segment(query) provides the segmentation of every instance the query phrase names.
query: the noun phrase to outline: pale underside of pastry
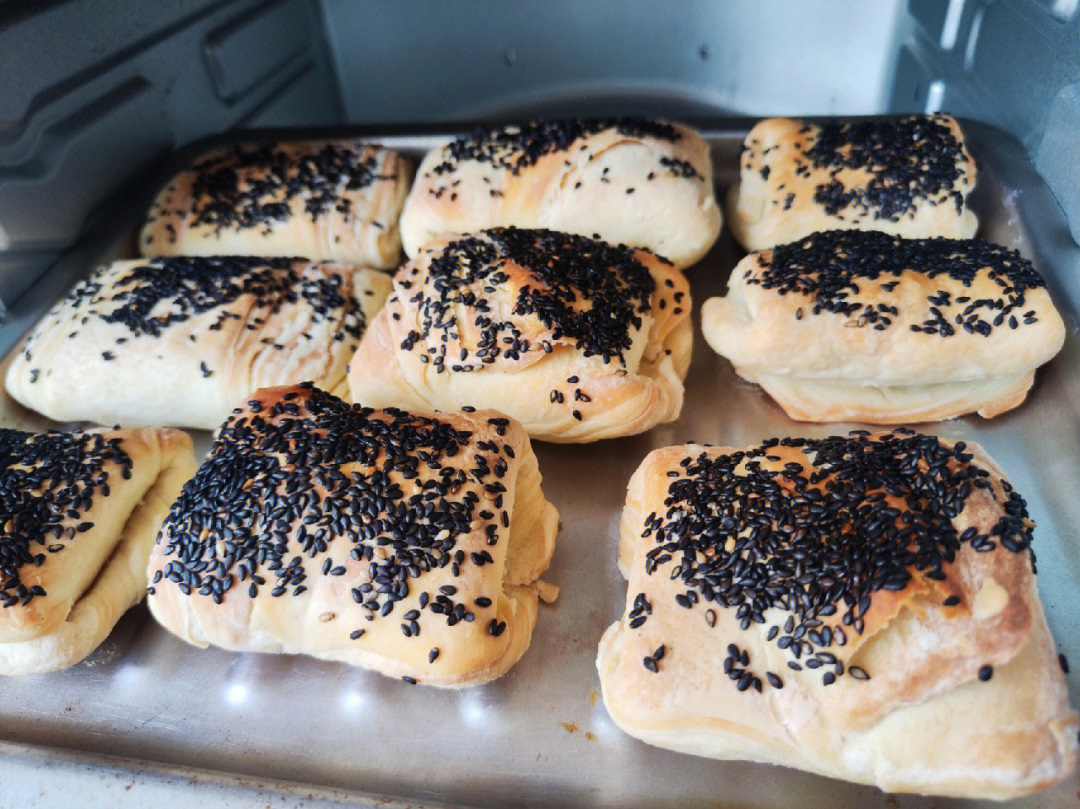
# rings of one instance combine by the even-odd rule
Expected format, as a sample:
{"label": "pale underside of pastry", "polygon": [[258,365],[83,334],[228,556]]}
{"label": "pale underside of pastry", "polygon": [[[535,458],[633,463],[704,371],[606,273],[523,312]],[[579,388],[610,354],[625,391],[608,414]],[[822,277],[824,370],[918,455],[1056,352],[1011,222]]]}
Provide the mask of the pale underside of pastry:
{"label": "pale underside of pastry", "polygon": [[228,257],[185,257],[118,261],[82,281],[38,323],[18,349],[6,373],[6,388],[17,401],[57,421],[92,421],[101,424],[144,425],[164,424],[213,430],[248,393],[261,387],[311,380],[331,390],[344,383],[347,363],[365,328],[385,300],[391,281],[379,271],[299,260]]}
{"label": "pale underside of pastry", "polygon": [[965,202],[976,181],[976,167],[955,119],[942,115],[813,124],[784,118],[762,120],[748,133],[740,159],[740,178],[729,190],[727,203],[728,223],[735,238],[746,250],[759,250],[797,240],[820,230],[859,229],[881,231],[908,238],[940,237],[971,238],[977,230],[977,219]]}
{"label": "pale underside of pastry", "polygon": [[[1068,703],[1067,689],[1037,593],[1028,552],[1032,525],[1022,501],[982,450],[904,431],[886,435],[777,440],[746,450],[689,445],[658,450],[649,455],[630,481],[620,537],[620,567],[629,580],[625,614],[601,639],[598,662],[605,704],[617,725],[645,742],[697,755],[774,763],[896,791],[1004,800],[1050,786],[1066,778],[1076,766],[1080,722]],[[906,542],[902,534],[910,524],[917,532]]]}
{"label": "pale underside of pastry", "polygon": [[494,229],[466,236],[444,235],[430,244],[396,274],[394,291],[349,364],[349,382],[352,400],[367,406],[454,410],[467,406],[494,408],[520,421],[532,438],[560,442],[582,442],[638,433],[679,417],[692,345],[689,286],[681,272],[643,251],[633,251],[580,237],[546,231]]}
{"label": "pale underside of pastry", "polygon": [[[412,682],[453,687],[483,683],[504,674],[527,650],[537,617],[538,594],[553,598],[555,590],[539,580],[552,555],[559,514],[543,496],[536,459],[522,427],[494,412],[430,416],[359,408],[308,386],[260,391],[223,426],[206,463],[173,508],[150,559],[150,611],[163,626],[189,643],[241,651],[304,654],[363,667]],[[231,516],[214,530],[208,528],[221,511]]]}
{"label": "pale underside of pastry", "polygon": [[[40,555],[41,564],[27,563],[17,568],[15,582],[5,570],[4,609],[0,610],[0,674],[21,675],[60,670],[83,660],[104,641],[123,613],[143,599],[146,587],[146,562],[158,530],[172,501],[196,469],[189,436],[177,430],[144,428],[35,436],[39,446],[49,442],[54,447],[49,456],[64,459],[63,473],[49,472],[47,464],[11,464],[2,474],[25,488],[23,512],[37,517],[12,518],[20,531],[28,528],[20,520],[33,521],[42,532],[42,543],[32,542],[27,546],[32,557]],[[73,467],[88,470],[87,476],[74,482],[80,496],[70,498],[75,516],[59,505],[70,492],[68,475]],[[32,484],[22,475],[36,468],[42,475]],[[0,537],[10,554],[15,536]],[[43,512],[52,516],[40,523]],[[41,499],[48,491],[53,500]]]}
{"label": "pale underside of pastry", "polygon": [[144,256],[301,256],[314,260],[388,269],[397,265],[401,250],[398,220],[409,186],[411,170],[408,160],[389,149],[350,140],[287,143],[245,144],[225,148],[201,157],[192,167],[181,172],[160,192],[151,207],[138,244]]}
{"label": "pale underside of pastry", "polygon": [[709,346],[730,360],[739,376],[761,385],[792,418],[809,421],[855,420],[882,425],[937,420],[975,412],[989,418],[1020,405],[1033,384],[1035,369],[1052,359],[1064,344],[1065,328],[1042,279],[1017,252],[981,241],[945,240],[904,240],[877,233],[836,231],[813,234],[800,242],[749,255],[733,270],[726,297],[709,299],[702,306],[702,329]]}
{"label": "pale underside of pastry", "polygon": [[402,212],[401,229],[405,253],[412,258],[431,240],[442,233],[467,233],[490,227],[546,228],[646,249],[673,262],[679,269],[695,263],[709,250],[719,234],[722,217],[714,195],[709,145],[694,131],[681,125],[657,121],[623,119],[608,121],[543,121],[475,132],[428,152],[418,169],[416,181]]}

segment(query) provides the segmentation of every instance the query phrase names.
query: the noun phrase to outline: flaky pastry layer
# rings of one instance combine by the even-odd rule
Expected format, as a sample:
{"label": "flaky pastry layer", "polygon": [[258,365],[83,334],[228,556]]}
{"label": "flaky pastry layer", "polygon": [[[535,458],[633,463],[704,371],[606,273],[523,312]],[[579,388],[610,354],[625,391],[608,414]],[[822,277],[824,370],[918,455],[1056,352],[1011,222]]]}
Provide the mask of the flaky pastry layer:
{"label": "flaky pastry layer", "polygon": [[144,256],[301,256],[311,259],[387,269],[397,265],[401,249],[398,220],[410,182],[411,167],[407,159],[389,149],[350,140],[288,143],[241,144],[203,155],[192,167],[179,173],[159,194],[152,205],[138,243]]}
{"label": "flaky pastry layer", "polygon": [[468,233],[490,227],[546,228],[643,248],[672,261],[680,269],[695,263],[707,252],[719,234],[722,218],[713,193],[711,161],[708,144],[694,131],[681,125],[655,121],[625,119],[614,121],[543,121],[491,130],[481,130],[430,151],[422,161],[401,217],[401,233],[406,254],[412,258],[433,238],[444,233]]}
{"label": "flaky pastry layer", "polygon": [[[690,445],[651,452],[630,480],[620,537],[620,568],[629,579],[625,612],[603,635],[597,660],[605,705],[618,726],[646,742],[697,755],[776,763],[895,791],[1005,800],[1059,783],[1076,767],[1080,722],[1072,708],[1038,597],[1026,549],[1032,527],[1025,508],[996,465],[978,447],[951,444],[906,432],[884,436],[773,441],[747,450]],[[898,533],[910,524],[918,533],[924,568],[899,566],[884,556],[902,534],[885,533],[894,521]],[[880,569],[881,580],[853,602],[824,594],[851,592],[860,574]],[[835,521],[856,513],[858,525]]]}
{"label": "flaky pastry layer", "polygon": [[0,675],[27,675],[61,670],[81,662],[103,643],[124,613],[143,599],[147,588],[146,564],[159,529],[172,503],[186,481],[192,477],[197,467],[189,440],[180,440],[178,431],[163,431],[176,434],[178,439],[166,439],[175,446],[165,449],[161,471],[123,524],[118,542],[92,582],[77,598],[63,621],[45,633],[28,640],[0,643]]}
{"label": "flaky pastry layer", "polygon": [[[635,266],[650,290],[640,289],[631,323],[616,327],[614,318],[598,317],[595,325],[582,326],[580,335],[559,315],[547,323],[532,313],[537,307],[520,305],[526,293],[536,292],[544,302],[558,291],[551,283],[534,273],[531,260],[504,259],[494,263],[498,279],[474,281],[475,295],[468,303],[439,297],[447,283],[431,269],[442,265],[462,239],[448,234],[435,241],[395,275],[395,290],[349,364],[351,399],[365,405],[453,411],[465,406],[492,407],[520,421],[531,437],[556,442],[583,442],[639,433],[677,418],[682,408],[683,384],[692,350],[689,287],[683,274],[647,253],[605,246]],[[613,296],[606,294],[593,299],[576,289],[575,312],[610,304]],[[605,357],[606,340],[625,340],[622,348]],[[545,231],[515,231],[547,237],[573,238]],[[493,338],[486,337],[494,324],[507,326]],[[581,338],[586,334],[602,337],[594,347]],[[484,233],[463,237],[486,245]],[[618,279],[627,269],[610,268],[611,277]]]}
{"label": "flaky pastry layer", "polygon": [[[261,390],[222,427],[209,459],[172,510],[149,562],[151,612],[163,626],[189,643],[241,651],[302,654],[349,663],[424,684],[455,687],[484,683],[506,672],[528,648],[537,613],[539,582],[553,551],[559,516],[540,490],[540,475],[528,439],[520,426],[494,412],[430,416],[352,407],[311,387]],[[264,524],[262,516],[293,502],[255,477],[246,491],[218,491],[235,465],[275,469],[312,483],[296,489],[305,499],[296,501],[304,516]],[[227,526],[249,546],[242,559],[212,530],[204,537],[200,505],[205,496],[233,515]],[[187,573],[192,553],[210,563],[195,580]],[[284,456],[266,451],[279,445]]]}
{"label": "flaky pastry layer", "polygon": [[103,424],[142,425],[165,424],[204,429],[215,429],[244,396],[261,387],[312,380],[330,389],[343,382],[349,356],[390,290],[389,278],[378,271],[289,259],[257,259],[242,257],[182,258],[119,260],[81,282],[37,324],[16,352],[4,379],[8,392],[21,403],[57,421],[90,421]]}
{"label": "flaky pastry layer", "polygon": [[761,120],[746,137],[740,160],[740,177],[729,189],[727,201],[728,223],[734,237],[746,250],[759,250],[794,241],[820,230],[869,229],[909,238],[935,237],[971,238],[977,230],[977,218],[965,203],[976,182],[976,166],[964,143],[959,124],[947,115],[831,122],[820,126],[797,120],[780,118]]}

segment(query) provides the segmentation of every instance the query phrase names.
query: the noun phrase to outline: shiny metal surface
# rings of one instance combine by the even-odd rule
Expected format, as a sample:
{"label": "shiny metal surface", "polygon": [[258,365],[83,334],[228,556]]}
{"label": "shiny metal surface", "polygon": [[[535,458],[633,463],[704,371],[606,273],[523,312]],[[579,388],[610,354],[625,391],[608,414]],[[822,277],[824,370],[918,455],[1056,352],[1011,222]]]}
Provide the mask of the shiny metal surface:
{"label": "shiny metal surface", "polygon": [[[0,682],[0,770],[6,777],[39,778],[42,795],[130,772],[134,783],[165,765],[170,774],[197,768],[227,773],[216,780],[235,799],[237,784],[288,781],[319,786],[363,805],[392,803],[495,806],[742,807],[936,807],[972,805],[966,802],[899,796],[768,765],[704,760],[648,747],[617,730],[603,709],[594,662],[599,635],[621,612],[626,588],[615,567],[618,518],[628,478],[648,450],[686,440],[741,446],[775,434],[817,436],[843,431],[851,425],[806,425],[790,421],[759,389],[736,380],[729,364],[709,350],[698,335],[682,419],[643,435],[582,446],[537,445],[545,495],[560,509],[563,524],[547,579],[562,588],[556,604],[542,607],[530,650],[508,675],[488,685],[458,692],[417,687],[349,667],[300,657],[277,657],[190,648],[158,628],[142,606],[130,612],[92,658],[66,672]],[[1018,143],[996,131],[972,124],[966,127],[982,173],[972,202],[982,220],[981,235],[1020,248],[1048,278],[1069,330],[1064,351],[1041,372],[1029,401],[1018,410],[987,423],[975,417],[922,427],[924,431],[983,444],[1026,498],[1035,521],[1040,590],[1054,637],[1074,664],[1069,679],[1073,705],[1080,704],[1080,557],[1075,528],[1080,522],[1080,249],[1071,241],[1063,215]],[[72,281],[101,259],[133,253],[132,232],[154,188],[146,187],[97,235],[68,255],[0,326],[0,348],[6,349]],[[725,231],[711,255],[689,272],[696,307],[719,291],[741,253]],[[710,130],[721,192],[734,176],[739,143],[752,121]],[[1080,774],[1067,783],[1015,805],[1075,808]],[[227,796],[193,775],[177,779],[175,806]],[[386,144],[417,154],[431,143],[426,135],[383,137]],[[65,762],[51,770],[17,766],[19,758]],[[32,426],[36,419],[9,407],[4,423]],[[101,754],[129,759],[121,762],[94,759]]]}

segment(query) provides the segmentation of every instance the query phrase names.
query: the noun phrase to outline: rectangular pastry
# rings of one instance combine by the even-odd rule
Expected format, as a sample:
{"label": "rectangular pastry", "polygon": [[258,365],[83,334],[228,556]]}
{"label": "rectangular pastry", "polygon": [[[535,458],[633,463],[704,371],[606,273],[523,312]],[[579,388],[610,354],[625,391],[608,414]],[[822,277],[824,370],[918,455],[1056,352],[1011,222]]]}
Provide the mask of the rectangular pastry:
{"label": "rectangular pastry", "polygon": [[692,344],[689,287],[683,274],[655,255],[578,236],[542,230],[495,228],[474,234],[441,236],[426,247],[394,277],[394,291],[350,362],[349,383],[353,400],[374,407],[456,410],[466,405],[499,410],[521,422],[531,437],[560,442],[581,442],[639,433],[679,417]]}
{"label": "rectangular pastry", "polygon": [[191,438],[176,429],[144,429],[33,433],[0,428],[0,505],[3,511],[0,535],[0,674],[16,675],[46,672],[68,667],[84,659],[103,642],[124,612],[142,600],[146,587],[146,563],[157,532],[174,498],[195,469]]}
{"label": "rectangular pastry", "polygon": [[213,430],[248,393],[261,387],[313,380],[331,390],[344,382],[347,362],[367,325],[389,293],[390,279],[378,271],[280,258],[174,257],[113,262],[78,284],[36,326],[14,356],[6,376],[6,388],[17,401],[57,421],[91,421],[103,424],[146,425],[163,424]]}
{"label": "rectangular pastry", "polygon": [[483,683],[506,672],[528,648],[537,615],[537,599],[554,589],[537,580],[549,564],[558,525],[558,512],[543,496],[536,459],[521,425],[492,411],[428,415],[353,406],[308,385],[260,390],[223,425],[205,462],[171,510],[149,561],[150,611],[165,628],[192,644],[245,651],[305,654],[368,668],[412,682],[455,687]]}
{"label": "rectangular pastry", "polygon": [[772,439],[745,449],[688,445],[652,451],[631,478],[621,528],[619,563],[629,584],[624,615],[602,636],[597,663],[606,707],[619,727],[648,743],[700,756],[774,763],[896,791],[1006,800],[1063,781],[1077,765],[1079,720],[1069,705],[1062,668],[1036,592],[1031,522],[1023,499],[979,447],[899,430],[876,436],[863,431],[820,439]]}
{"label": "rectangular pastry", "polygon": [[969,238],[975,235],[978,219],[965,203],[976,182],[976,168],[957,122],[948,115],[829,122],[819,125],[783,118],[761,120],[744,140],[738,181],[729,189],[727,218],[734,238],[750,252],[798,240],[816,231],[839,229],[877,230],[908,238]]}
{"label": "rectangular pastry", "polygon": [[241,144],[213,151],[173,178],[153,202],[138,243],[144,256],[208,255],[291,256],[387,269],[397,266],[401,250],[398,220],[409,185],[411,169],[407,160],[392,150],[352,139],[287,143]]}
{"label": "rectangular pastry", "polygon": [[857,421],[876,424],[911,423],[949,418],[973,412],[989,418],[1020,405],[1033,383],[1036,368],[1053,358],[1064,344],[1065,328],[1040,275],[1015,251],[979,240],[903,239],[871,231],[829,231],[745,257],[732,272],[726,297],[707,299],[702,308],[702,328],[709,346],[731,361],[739,375],[762,386],[793,419],[809,421]]}
{"label": "rectangular pastry", "polygon": [[422,161],[402,214],[401,229],[405,253],[411,258],[433,238],[445,233],[468,233],[491,227],[545,228],[650,250],[681,268],[695,263],[708,251],[718,236],[722,218],[714,196],[709,145],[694,131],[682,125],[658,121],[624,118],[608,120],[552,120],[476,130],[429,152]]}

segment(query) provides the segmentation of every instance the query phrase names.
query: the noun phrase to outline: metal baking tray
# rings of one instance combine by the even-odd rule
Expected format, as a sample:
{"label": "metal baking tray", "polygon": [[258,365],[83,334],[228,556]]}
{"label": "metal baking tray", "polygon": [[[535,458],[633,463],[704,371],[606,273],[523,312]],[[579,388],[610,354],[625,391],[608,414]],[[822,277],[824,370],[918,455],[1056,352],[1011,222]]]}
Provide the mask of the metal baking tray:
{"label": "metal baking tray", "polygon": [[[455,692],[415,686],[346,666],[302,657],[243,654],[191,648],[159,628],[142,605],[126,615],[106,642],[85,662],[65,672],[0,682],[0,797],[66,805],[108,794],[108,805],[139,805],[165,797],[174,805],[300,805],[520,806],[935,807],[972,805],[962,801],[895,795],[774,766],[702,759],[648,747],[617,730],[603,709],[594,661],[598,639],[622,611],[626,587],[615,566],[618,521],[629,476],[650,449],[690,440],[739,446],[770,436],[844,433],[853,424],[809,425],[791,421],[757,388],[737,380],[729,364],[709,350],[698,334],[682,418],[640,436],[575,446],[537,444],[544,491],[561,512],[562,528],[547,579],[562,588],[556,604],[542,607],[530,650],[505,677],[484,686]],[[997,459],[1029,503],[1036,527],[1040,591],[1056,642],[1074,663],[1069,679],[1072,704],[1080,706],[1080,561],[1075,529],[1080,523],[1080,249],[1070,238],[1063,213],[1017,141],[989,127],[967,122],[964,127],[981,170],[971,203],[980,217],[980,236],[1020,249],[1046,277],[1069,330],[1064,350],[1044,369],[1024,406],[989,422],[975,417],[922,426],[924,431],[980,443]],[[101,261],[135,254],[134,230],[159,184],[204,148],[241,138],[234,133],[178,152],[87,225],[90,234],[18,302],[0,327],[0,349],[7,350],[72,283]],[[712,145],[719,193],[735,178],[740,144],[752,120],[696,121]],[[725,231],[715,249],[690,272],[696,321],[701,301],[722,292],[728,273],[742,254]],[[363,135],[418,157],[442,134],[432,130],[336,130],[274,132],[287,138]],[[1076,807],[1080,774],[1057,788],[1016,803],[1021,806]],[[9,426],[42,427],[43,421],[6,401],[0,417]]]}

